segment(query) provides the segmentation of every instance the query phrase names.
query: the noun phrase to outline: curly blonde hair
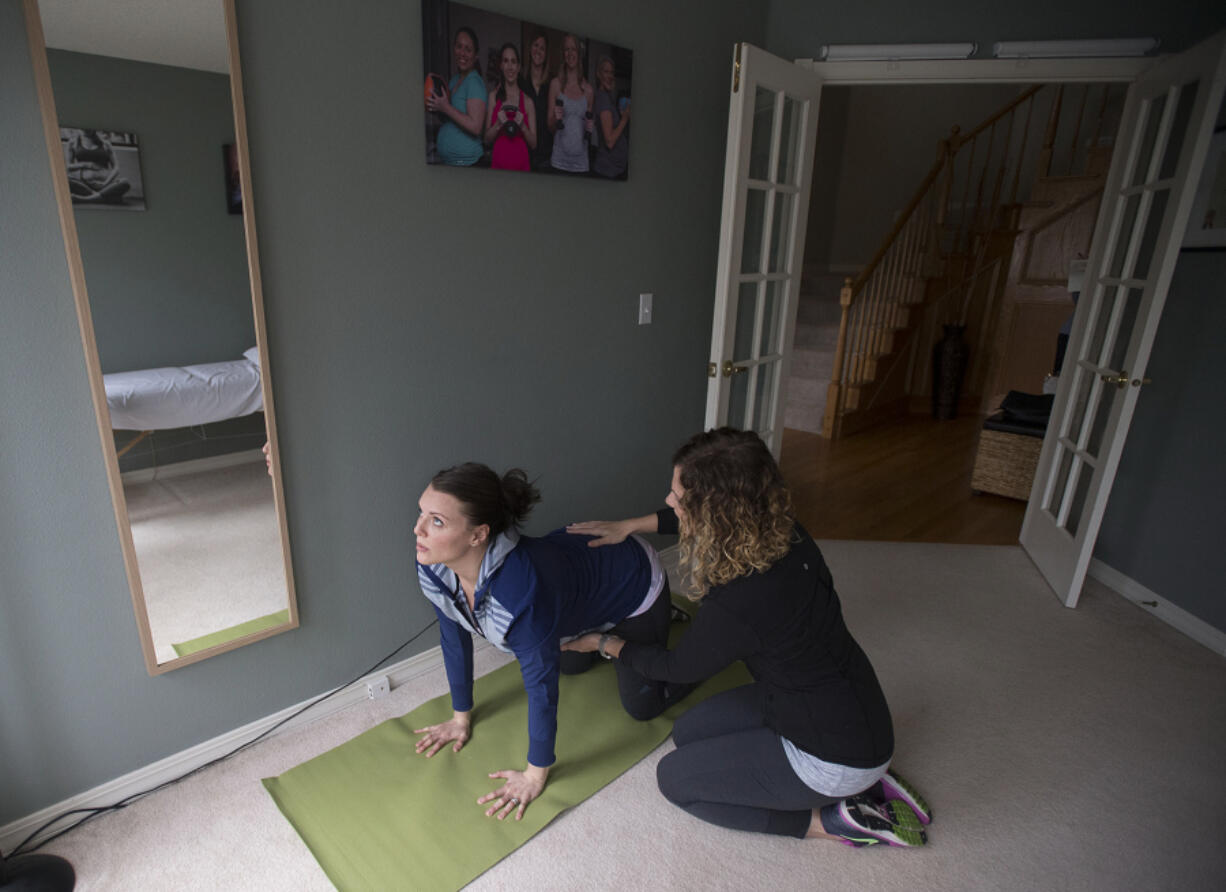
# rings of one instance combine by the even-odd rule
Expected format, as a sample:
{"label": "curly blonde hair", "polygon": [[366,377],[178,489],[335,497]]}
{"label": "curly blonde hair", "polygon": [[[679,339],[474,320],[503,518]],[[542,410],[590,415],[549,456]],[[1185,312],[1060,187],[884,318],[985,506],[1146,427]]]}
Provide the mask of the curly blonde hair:
{"label": "curly blonde hair", "polygon": [[725,427],[698,434],[682,445],[673,458],[682,486],[681,560],[687,574],[686,597],[698,601],[712,588],[753,572],[764,572],[787,553],[791,545],[793,525],[790,496],[770,450],[756,433]]}

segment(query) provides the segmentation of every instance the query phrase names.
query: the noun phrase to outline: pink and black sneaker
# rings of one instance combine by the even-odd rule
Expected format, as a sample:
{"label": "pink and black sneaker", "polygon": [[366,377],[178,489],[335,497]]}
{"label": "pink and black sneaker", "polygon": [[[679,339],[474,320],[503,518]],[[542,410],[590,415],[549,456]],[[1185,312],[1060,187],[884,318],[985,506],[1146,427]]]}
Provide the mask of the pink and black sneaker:
{"label": "pink and black sneaker", "polygon": [[856,847],[884,844],[901,847],[918,847],[927,844],[927,837],[919,818],[905,802],[895,800],[882,803],[862,794],[823,807],[819,813],[821,824],[826,833],[840,837],[844,844]]}

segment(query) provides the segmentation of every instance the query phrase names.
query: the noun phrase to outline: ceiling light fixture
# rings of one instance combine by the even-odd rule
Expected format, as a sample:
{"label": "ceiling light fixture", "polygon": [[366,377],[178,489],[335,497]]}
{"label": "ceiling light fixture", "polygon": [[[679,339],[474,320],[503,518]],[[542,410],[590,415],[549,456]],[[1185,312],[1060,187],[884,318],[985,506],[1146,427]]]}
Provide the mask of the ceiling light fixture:
{"label": "ceiling light fixture", "polygon": [[836,45],[826,45],[819,48],[818,57],[819,61],[887,61],[961,59],[968,58],[975,53],[978,46],[974,43],[933,43],[927,44]]}
{"label": "ceiling light fixture", "polygon": [[1000,59],[1133,57],[1145,55],[1158,48],[1159,40],[1152,38],[1130,39],[1057,40],[1041,41],[1004,41],[993,44],[993,55]]}

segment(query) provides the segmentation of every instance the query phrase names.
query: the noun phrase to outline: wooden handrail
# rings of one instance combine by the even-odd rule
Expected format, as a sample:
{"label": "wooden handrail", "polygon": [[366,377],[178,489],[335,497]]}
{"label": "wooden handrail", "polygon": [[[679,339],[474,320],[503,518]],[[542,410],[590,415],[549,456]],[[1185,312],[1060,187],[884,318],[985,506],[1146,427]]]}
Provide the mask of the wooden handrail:
{"label": "wooden handrail", "polygon": [[[955,125],[947,138],[939,140],[937,157],[865,267],[855,277],[846,279],[840,295],[841,316],[823,422],[824,436],[839,437],[853,392],[851,409],[871,411],[882,389],[866,389],[866,384],[887,379],[902,367],[894,331],[914,324],[906,321],[916,308],[929,320],[933,310],[954,314],[964,325],[986,286],[990,301],[1003,270],[1000,257],[989,260],[989,234],[995,227],[1015,225],[1016,209],[1007,215],[1001,212],[1015,207],[1035,113],[1035,97],[1046,85],[1031,85],[965,134]],[[1064,96],[1059,88],[1054,93],[1036,166],[1042,176],[1050,169]],[[924,283],[942,268],[952,283],[939,298],[923,292]],[[1083,93],[1072,149],[1075,154],[1089,100],[1089,89]],[[1101,129],[1108,101],[1105,93],[1096,124]],[[912,348],[907,368],[912,375],[916,359]]]}
{"label": "wooden handrail", "polygon": [[1040,84],[1029,88],[967,133],[962,134],[959,127],[954,127],[949,138],[942,141],[938,159],[923,180],[870,261],[852,283],[852,295],[858,293],[871,275],[926,194],[929,188],[946,166],[966,143],[973,142],[976,136],[991,127],[1005,116],[1035,95],[1044,85]]}
{"label": "wooden handrail", "polygon": [[1050,174],[1051,164],[1054,154],[1054,146],[1061,113],[1064,85],[1058,84],[1054,93],[1043,145],[1039,158],[1038,169],[1038,176],[1045,177]]}
{"label": "wooden handrail", "polygon": [[898,218],[874,255],[864,269],[851,284],[852,295],[857,294],[872,274],[927,193],[928,189],[944,169],[947,162],[947,155],[943,155],[933,166],[925,177],[915,194]]}
{"label": "wooden handrail", "polygon": [[992,125],[1043,89],[1044,84],[1038,84],[1024,91],[1015,98],[969,132],[960,136],[957,144],[954,148],[954,152],[964,143],[973,139],[980,133]]}

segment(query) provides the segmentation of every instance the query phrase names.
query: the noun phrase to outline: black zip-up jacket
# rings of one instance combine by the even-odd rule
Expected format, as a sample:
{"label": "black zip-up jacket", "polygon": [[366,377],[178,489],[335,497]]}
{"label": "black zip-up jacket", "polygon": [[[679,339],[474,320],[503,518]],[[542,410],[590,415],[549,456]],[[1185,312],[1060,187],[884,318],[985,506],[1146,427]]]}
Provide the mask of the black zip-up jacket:
{"label": "black zip-up jacket", "polygon": [[[800,524],[794,526],[791,550],[764,573],[753,572],[723,585],[715,586],[703,597],[700,609],[674,650],[625,642],[619,658],[647,677],[681,683],[699,681],[742,659],[756,682],[765,688],[764,723],[808,753],[826,761],[857,768],[877,767],[890,759],[894,746],[892,724],[886,700],[869,660],[846,627],[830,573],[818,547]],[[676,533],[677,516],[669,509],[657,513],[659,533]]]}

